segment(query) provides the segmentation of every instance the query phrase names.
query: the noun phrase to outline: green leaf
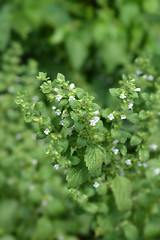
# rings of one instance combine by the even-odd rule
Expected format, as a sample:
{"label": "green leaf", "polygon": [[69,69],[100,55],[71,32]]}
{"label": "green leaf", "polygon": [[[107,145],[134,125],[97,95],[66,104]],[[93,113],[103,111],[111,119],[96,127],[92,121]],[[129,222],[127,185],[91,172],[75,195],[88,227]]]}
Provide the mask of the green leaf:
{"label": "green leaf", "polygon": [[79,121],[76,121],[74,125],[75,126],[75,130],[78,132],[80,132],[84,129],[85,125],[86,124]]}
{"label": "green leaf", "polygon": [[39,114],[37,115],[43,115],[43,114],[45,110],[44,104],[41,102],[37,102],[34,107],[35,111]]}
{"label": "green leaf", "polygon": [[138,240],[138,235],[139,235],[137,227],[131,223],[126,223],[128,224],[124,226],[124,233],[127,239],[130,240]]}
{"label": "green leaf", "polygon": [[27,122],[31,122],[33,118],[33,116],[31,112],[25,112],[24,117],[25,121]]}
{"label": "green leaf", "polygon": [[102,166],[102,164],[106,157],[105,151],[104,150],[101,146],[97,145],[98,146],[94,145],[91,145],[87,147],[85,157],[84,156],[84,160],[86,163],[87,168],[88,166],[89,173],[93,176],[97,176],[101,174]]}
{"label": "green leaf", "polygon": [[139,152],[138,151],[140,161],[143,162],[147,161],[149,157],[149,151],[148,150],[144,150],[140,149]]}
{"label": "green leaf", "polygon": [[106,158],[104,160],[105,165],[109,164],[111,162],[112,158],[112,154],[109,152],[106,153]]}
{"label": "green leaf", "polygon": [[45,217],[40,217],[38,221],[33,235],[33,239],[37,239],[42,240],[47,239],[52,235],[53,231],[52,224],[50,220],[49,219]]}
{"label": "green leaf", "polygon": [[106,108],[102,113],[102,117],[105,117],[103,118],[108,119],[108,115],[113,112],[112,111],[110,108]]}
{"label": "green leaf", "polygon": [[77,114],[73,111],[70,112],[71,117],[74,121],[78,121],[79,118]]}
{"label": "green leaf", "polygon": [[119,131],[119,136],[117,136],[117,140],[118,139],[120,143],[125,143],[127,141],[127,137],[128,139],[131,135],[131,134],[125,131],[121,131],[123,130]]}
{"label": "green leaf", "polygon": [[89,49],[88,47],[90,43],[92,38],[89,37],[88,33],[88,29],[82,28],[84,29],[74,29],[74,31],[71,31],[65,42],[66,42],[66,48],[71,65],[75,70],[80,70],[85,61],[88,55],[88,51]]}
{"label": "green leaf", "polygon": [[127,118],[130,122],[134,123],[138,123],[139,121],[139,117],[137,113],[130,113],[132,114],[127,114]]}
{"label": "green leaf", "polygon": [[85,91],[83,89],[79,88],[75,89],[77,90],[77,95],[79,99],[82,99],[84,95]]}
{"label": "green leaf", "polygon": [[139,112],[139,117],[142,119],[146,119],[148,116],[146,111],[142,110]]}
{"label": "green leaf", "polygon": [[67,170],[67,174],[66,178],[68,182],[69,187],[77,187],[84,183],[84,181],[85,183],[88,177],[88,171],[85,165],[86,164],[79,164],[79,165],[72,167],[71,167]]}
{"label": "green leaf", "polygon": [[159,216],[155,217],[151,217],[147,222],[144,229],[144,234],[147,239],[153,239],[154,237],[154,240],[156,236],[157,237],[159,238],[160,234],[160,220]]}
{"label": "green leaf", "polygon": [[77,110],[79,105],[79,104],[78,100],[73,100],[69,101],[70,106],[73,110]]}
{"label": "green leaf", "polygon": [[120,96],[121,90],[118,88],[110,88],[109,90],[110,94],[114,97],[119,97]]}
{"label": "green leaf", "polygon": [[132,136],[131,141],[130,139],[130,144],[133,146],[140,144],[142,140],[140,137],[136,136]]}
{"label": "green leaf", "polygon": [[123,156],[125,156],[127,153],[127,147],[124,145],[120,145],[119,148],[120,151]]}
{"label": "green leaf", "polygon": [[65,76],[63,74],[59,73],[57,75],[57,80],[65,81]]}
{"label": "green leaf", "polygon": [[50,117],[45,116],[44,118],[43,116],[43,124],[48,126],[49,125],[51,124],[51,120]]}
{"label": "green leaf", "polygon": [[131,182],[126,178],[122,176],[116,176],[114,180],[112,182],[112,189],[116,203],[117,207],[119,210],[120,211],[124,211],[130,209],[132,205],[131,194]]}
{"label": "green leaf", "polygon": [[87,145],[87,139],[86,139],[82,137],[78,137],[77,142],[77,147],[81,148]]}
{"label": "green leaf", "polygon": [[80,162],[80,158],[77,157],[77,156],[73,156],[70,158],[72,165],[78,165]]}
{"label": "green leaf", "polygon": [[49,77],[47,77],[47,73],[41,72],[39,72],[39,76],[37,76],[37,79],[40,80],[45,81],[49,79]]}

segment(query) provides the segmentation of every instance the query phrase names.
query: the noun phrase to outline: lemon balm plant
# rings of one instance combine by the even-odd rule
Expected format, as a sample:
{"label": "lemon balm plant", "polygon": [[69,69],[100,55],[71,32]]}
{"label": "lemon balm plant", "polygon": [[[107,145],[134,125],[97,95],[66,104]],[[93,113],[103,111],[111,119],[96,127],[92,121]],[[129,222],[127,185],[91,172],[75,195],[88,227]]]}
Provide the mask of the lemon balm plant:
{"label": "lemon balm plant", "polygon": [[26,91],[18,94],[16,102],[21,105],[26,122],[32,121],[38,124],[39,130],[36,136],[46,141],[46,153],[51,160],[54,167],[61,175],[66,176],[68,192],[77,205],[85,212],[92,216],[92,221],[91,228],[95,233],[95,239],[127,239],[131,240],[142,239],[156,239],[160,234],[159,226],[160,222],[159,218],[160,202],[157,198],[160,196],[159,185],[159,175],[160,171],[159,156],[159,132],[160,100],[160,79],[156,70],[150,66],[150,60],[138,59],[136,65],[135,73],[126,77],[124,75],[120,81],[120,88],[111,88],[109,91],[113,98],[114,108],[109,108],[103,109],[92,101],[95,99],[82,89],[67,81],[62,74],[58,74],[56,79],[51,81],[47,74],[40,72],[37,79],[42,81],[41,90],[46,97],[45,100],[34,103],[30,99]]}

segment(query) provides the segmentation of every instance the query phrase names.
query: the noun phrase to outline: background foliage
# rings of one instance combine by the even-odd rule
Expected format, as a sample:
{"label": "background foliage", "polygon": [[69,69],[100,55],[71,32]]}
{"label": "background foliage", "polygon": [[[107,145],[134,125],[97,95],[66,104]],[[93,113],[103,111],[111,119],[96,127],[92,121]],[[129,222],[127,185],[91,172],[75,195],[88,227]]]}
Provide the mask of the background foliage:
{"label": "background foliage", "polygon": [[[68,79],[72,79],[76,84],[94,95],[98,103],[104,107],[114,104],[108,94],[108,88],[117,85],[118,79],[121,73],[139,70],[132,67],[133,60],[142,53],[153,53],[153,64],[158,68],[160,49],[160,34],[159,25],[160,17],[159,12],[160,4],[159,0],[150,1],[146,0],[117,0],[113,1],[97,0],[93,1],[53,0],[8,0],[4,1],[0,0],[0,100],[1,104],[0,125],[0,185],[1,189],[0,212],[0,240],[28,239],[39,240],[56,239],[60,240],[93,239],[93,232],[96,222],[91,210],[84,211],[68,197],[65,187],[63,174],[57,173],[55,169],[51,167],[49,159],[45,158],[44,144],[42,140],[36,140],[36,126],[29,124],[25,124],[21,114],[14,102],[17,90],[28,90],[34,103],[40,99],[47,100],[39,93],[39,83],[34,79],[39,71],[44,71],[53,77],[59,72],[64,73]],[[145,238],[155,239],[160,235],[159,228],[158,206],[154,204],[151,210],[155,215],[146,223]],[[108,222],[103,223],[103,218],[98,217],[98,222],[101,227],[97,234],[101,235],[101,230],[104,235],[115,232]],[[136,234],[135,228],[132,224],[126,225],[125,230],[125,239],[132,239],[132,235]],[[140,195],[140,205],[145,210],[151,202],[144,193]],[[135,210],[135,219],[143,218],[143,212],[138,209],[138,214]],[[142,181],[137,187],[141,188],[141,184],[146,186],[146,192],[151,188]],[[92,189],[88,194],[92,197]],[[107,215],[108,210],[102,208]]]}

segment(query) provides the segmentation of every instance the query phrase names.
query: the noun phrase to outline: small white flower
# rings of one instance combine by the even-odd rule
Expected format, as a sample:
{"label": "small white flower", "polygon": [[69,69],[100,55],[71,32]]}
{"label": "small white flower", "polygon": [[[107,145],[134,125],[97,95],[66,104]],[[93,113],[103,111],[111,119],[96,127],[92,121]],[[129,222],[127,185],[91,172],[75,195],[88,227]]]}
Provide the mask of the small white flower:
{"label": "small white flower", "polygon": [[127,97],[122,93],[120,96],[121,99],[125,99]]}
{"label": "small white flower", "polygon": [[76,99],[72,96],[69,97],[69,102],[70,100],[74,100]]}
{"label": "small white flower", "polygon": [[151,149],[156,151],[158,147],[158,145],[157,144],[153,144],[149,146]]}
{"label": "small white flower", "polygon": [[58,88],[54,88],[54,91],[57,92],[60,90]]}
{"label": "small white flower", "polygon": [[75,88],[75,84],[71,83],[70,85],[70,89],[74,89]]}
{"label": "small white flower", "polygon": [[120,149],[112,148],[111,150],[116,156],[118,154],[119,150]]}
{"label": "small white flower", "polygon": [[29,190],[32,191],[35,189],[35,186],[31,184],[29,187]]}
{"label": "small white flower", "polygon": [[14,179],[10,178],[7,180],[7,184],[10,185],[12,185],[14,181],[12,180]]}
{"label": "small white flower", "polygon": [[88,120],[90,121],[90,125],[93,126],[95,126],[96,125],[96,121],[94,120]]}
{"label": "small white flower", "polygon": [[21,140],[22,138],[22,134],[18,133],[17,133],[15,137],[17,141],[18,140]]}
{"label": "small white flower", "polygon": [[136,92],[140,92],[141,90],[141,88],[135,88],[134,91]]}
{"label": "small white flower", "polygon": [[93,186],[94,188],[98,188],[100,184],[98,182],[94,182]]}
{"label": "small white flower", "polygon": [[32,99],[34,103],[37,103],[39,101],[39,97],[38,96],[34,96]]}
{"label": "small white flower", "polygon": [[63,120],[61,120],[59,124],[63,126]]}
{"label": "small white flower", "polygon": [[129,159],[124,162],[128,165],[131,165],[131,159]]}
{"label": "small white flower", "polygon": [[9,94],[10,93],[13,93],[15,90],[16,89],[12,86],[11,85],[8,89]]}
{"label": "small white flower", "polygon": [[59,109],[57,109],[55,113],[57,113],[55,114],[59,116],[61,114],[61,110]]}
{"label": "small white flower", "polygon": [[156,168],[155,170],[154,168],[154,174],[156,175],[160,174],[160,168]]}
{"label": "small white flower", "polygon": [[50,132],[51,131],[47,128],[44,132],[47,136]]}
{"label": "small white flower", "polygon": [[123,176],[125,175],[123,169],[120,170],[120,175]]}
{"label": "small white flower", "polygon": [[43,210],[40,208],[41,207],[37,208],[36,209],[37,212],[41,212]]}
{"label": "small white flower", "polygon": [[55,164],[54,167],[57,171],[59,168],[59,164]]}
{"label": "small white flower", "polygon": [[128,108],[131,109],[133,108],[133,103],[132,102],[128,104]]}
{"label": "small white flower", "polygon": [[146,79],[147,79],[148,76],[147,75],[143,75],[143,78]]}
{"label": "small white flower", "polygon": [[72,132],[75,126],[73,124],[73,126],[69,128],[69,132]]}
{"label": "small white flower", "polygon": [[61,117],[62,119],[68,116],[68,115],[64,113],[64,114],[61,115]]}
{"label": "small white flower", "polygon": [[56,97],[56,100],[59,101],[62,99],[62,95],[58,94]]}
{"label": "small white flower", "polygon": [[109,114],[108,117],[109,120],[113,120],[114,118],[113,114]]}
{"label": "small white flower", "polygon": [[117,225],[115,228],[116,233],[118,230],[119,232],[119,227]]}
{"label": "small white flower", "polygon": [[139,167],[143,165],[142,164],[141,162],[137,162],[137,164]]}
{"label": "small white flower", "polygon": [[115,146],[119,141],[118,140],[114,140],[113,143]]}
{"label": "small white flower", "polygon": [[41,206],[47,206],[48,202],[45,200],[43,200],[41,204],[43,205]]}
{"label": "small white flower", "polygon": [[94,119],[93,120],[97,123],[98,122],[100,118],[96,116],[92,118]]}
{"label": "small white flower", "polygon": [[38,161],[37,159],[32,159],[32,163],[33,165],[37,165]]}
{"label": "small white flower", "polygon": [[141,70],[137,70],[136,73],[137,75],[141,75],[143,72]]}
{"label": "small white flower", "polygon": [[14,81],[17,83],[21,82],[21,78],[18,76],[17,76]]}
{"label": "small white flower", "polygon": [[145,161],[143,164],[144,169],[145,168],[147,167],[147,163]]}
{"label": "small white flower", "polygon": [[153,81],[154,79],[155,78],[151,75],[149,75],[147,79],[150,81]]}
{"label": "small white flower", "polygon": [[121,115],[121,119],[126,119],[126,116],[125,115]]}
{"label": "small white flower", "polygon": [[97,111],[94,112],[95,115],[98,115],[99,113],[98,109]]}
{"label": "small white flower", "polygon": [[54,106],[52,106],[52,109],[55,110],[57,108]]}
{"label": "small white flower", "polygon": [[37,136],[34,132],[32,135],[32,139],[35,140],[36,140]]}

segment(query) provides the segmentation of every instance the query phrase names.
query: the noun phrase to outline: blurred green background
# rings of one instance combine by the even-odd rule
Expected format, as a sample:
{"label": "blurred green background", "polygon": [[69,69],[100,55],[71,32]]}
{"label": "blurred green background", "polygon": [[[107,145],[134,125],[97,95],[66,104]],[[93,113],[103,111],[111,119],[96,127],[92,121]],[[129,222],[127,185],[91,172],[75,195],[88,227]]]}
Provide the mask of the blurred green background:
{"label": "blurred green background", "polygon": [[57,171],[50,165],[50,161],[45,156],[45,148],[43,140],[36,140],[36,126],[24,122],[21,112],[14,103],[17,90],[27,90],[33,97],[34,102],[44,98],[39,92],[39,84],[36,80],[37,71],[43,71],[53,78],[60,72],[77,85],[95,96],[98,103],[104,107],[108,106],[110,101],[108,89],[117,84],[122,72],[127,73],[130,69],[136,57],[145,54],[151,54],[159,61],[160,53],[160,0],[80,0],[0,0],[0,104],[1,108],[0,121],[0,186],[1,190],[0,207],[0,240],[47,240],[54,239],[63,240],[93,239],[94,222],[92,222],[92,215],[83,212],[68,198],[64,183],[64,177],[62,173]]}

